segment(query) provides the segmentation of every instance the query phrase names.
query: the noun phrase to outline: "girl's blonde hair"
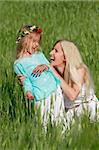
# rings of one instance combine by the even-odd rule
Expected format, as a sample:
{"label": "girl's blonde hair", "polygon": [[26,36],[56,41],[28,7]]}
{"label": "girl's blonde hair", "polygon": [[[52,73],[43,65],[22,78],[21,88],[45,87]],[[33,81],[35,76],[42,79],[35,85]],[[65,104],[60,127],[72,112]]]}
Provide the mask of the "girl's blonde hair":
{"label": "girl's blonde hair", "polygon": [[[41,33],[43,32],[42,29],[34,25],[24,25],[26,26],[22,26],[19,31],[17,35],[16,44],[17,42],[17,52],[16,57],[17,59],[23,56],[24,52],[30,52],[32,48],[32,43],[34,39],[34,37],[38,35],[39,33],[40,37],[39,44],[41,41],[41,36],[42,34]],[[40,51],[40,46],[39,49]]]}
{"label": "girl's blonde hair", "polygon": [[92,82],[88,68],[84,63],[81,56],[79,51],[78,49],[73,42],[68,41],[64,40],[61,40],[56,43],[60,42],[61,45],[65,56],[66,58],[66,64],[64,74],[64,78],[67,83],[69,83],[70,81],[70,83],[74,82],[75,83],[81,88],[81,82],[80,77],[78,73],[78,69],[83,67],[84,69],[85,67],[85,72],[84,81],[88,89],[89,89],[90,86],[93,86]]}
{"label": "girl's blonde hair", "polygon": [[[17,44],[17,52],[16,57],[17,59],[23,56],[24,52],[30,52],[32,48],[32,44],[34,37],[35,36],[39,34],[41,33],[38,33],[34,32],[29,34],[28,34],[24,37],[20,39],[20,40]],[[40,46],[39,45],[38,50],[41,50]],[[39,44],[41,40],[41,36],[40,34],[40,39]]]}

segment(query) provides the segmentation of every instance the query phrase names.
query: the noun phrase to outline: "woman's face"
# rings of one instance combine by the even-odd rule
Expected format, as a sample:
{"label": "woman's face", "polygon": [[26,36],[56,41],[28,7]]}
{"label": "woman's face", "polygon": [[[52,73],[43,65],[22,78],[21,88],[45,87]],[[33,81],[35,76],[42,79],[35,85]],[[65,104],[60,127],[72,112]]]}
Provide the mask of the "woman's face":
{"label": "woman's face", "polygon": [[60,42],[58,42],[54,47],[50,53],[51,65],[55,67],[61,66],[66,62],[65,59],[64,53],[61,46]]}

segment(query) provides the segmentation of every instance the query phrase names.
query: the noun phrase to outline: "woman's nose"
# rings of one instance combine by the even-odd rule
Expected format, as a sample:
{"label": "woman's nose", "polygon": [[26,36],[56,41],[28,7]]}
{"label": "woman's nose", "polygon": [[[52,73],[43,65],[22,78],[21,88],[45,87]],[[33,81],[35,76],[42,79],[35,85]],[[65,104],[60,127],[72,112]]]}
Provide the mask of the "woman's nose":
{"label": "woman's nose", "polygon": [[53,55],[53,49],[50,53],[50,55]]}
{"label": "woman's nose", "polygon": [[51,51],[49,54],[51,55]]}

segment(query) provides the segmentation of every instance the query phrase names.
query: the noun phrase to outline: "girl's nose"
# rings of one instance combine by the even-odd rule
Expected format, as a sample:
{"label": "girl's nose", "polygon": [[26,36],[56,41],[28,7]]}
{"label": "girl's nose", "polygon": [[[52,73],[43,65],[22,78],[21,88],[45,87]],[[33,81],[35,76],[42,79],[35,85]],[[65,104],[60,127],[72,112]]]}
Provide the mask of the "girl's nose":
{"label": "girl's nose", "polygon": [[34,44],[37,46],[39,46],[39,43],[37,42]]}

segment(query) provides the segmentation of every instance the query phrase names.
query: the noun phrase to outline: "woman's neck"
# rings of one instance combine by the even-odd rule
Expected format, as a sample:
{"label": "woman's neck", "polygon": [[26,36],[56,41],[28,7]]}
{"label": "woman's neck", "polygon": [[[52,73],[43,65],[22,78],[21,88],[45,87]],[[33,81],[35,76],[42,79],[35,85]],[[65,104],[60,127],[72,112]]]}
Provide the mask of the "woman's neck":
{"label": "woman's neck", "polygon": [[61,64],[63,65],[57,66],[55,67],[56,71],[63,77],[65,68],[65,64]]}

